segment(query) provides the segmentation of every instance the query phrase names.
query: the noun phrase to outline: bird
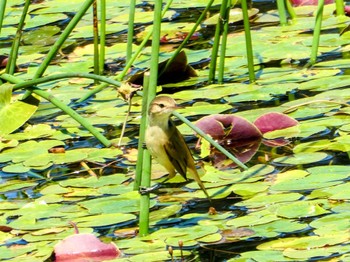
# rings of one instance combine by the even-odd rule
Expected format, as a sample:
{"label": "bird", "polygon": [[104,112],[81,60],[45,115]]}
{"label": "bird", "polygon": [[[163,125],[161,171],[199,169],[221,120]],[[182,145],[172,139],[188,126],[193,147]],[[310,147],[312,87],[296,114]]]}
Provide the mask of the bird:
{"label": "bird", "polygon": [[209,195],[197,171],[193,157],[182,135],[176,127],[174,123],[171,119],[172,112],[180,107],[176,103],[174,99],[168,96],[156,96],[149,105],[148,116],[148,125],[146,129],[145,138],[146,146],[153,158],[167,170],[168,174],[167,180],[173,178],[177,172],[187,181],[187,171],[189,172],[210,201]]}

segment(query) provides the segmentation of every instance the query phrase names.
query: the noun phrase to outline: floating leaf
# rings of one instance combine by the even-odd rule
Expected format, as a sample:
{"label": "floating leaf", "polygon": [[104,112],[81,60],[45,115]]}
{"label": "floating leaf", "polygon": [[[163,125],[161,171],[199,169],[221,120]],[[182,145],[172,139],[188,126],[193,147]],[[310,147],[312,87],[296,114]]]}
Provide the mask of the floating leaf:
{"label": "floating leaf", "polygon": [[270,132],[278,130],[280,130],[292,127],[298,125],[298,121],[284,114],[282,114],[278,112],[273,112],[262,115],[254,121],[254,125],[260,130],[260,132],[264,134]]}
{"label": "floating leaf", "polygon": [[20,143],[17,140],[13,139],[9,140],[4,140],[0,141],[0,153],[3,149],[8,148],[15,147]]}
{"label": "floating leaf", "polygon": [[[230,9],[229,18],[229,22],[232,23],[238,22],[243,20],[243,16],[242,9],[238,8],[232,8],[234,9]],[[219,19],[219,14],[216,14],[206,20],[202,23],[206,26],[216,25],[218,23]],[[248,15],[250,18],[256,15],[259,11],[258,9],[254,8],[250,8],[248,11]]]}
{"label": "floating leaf", "polygon": [[325,153],[321,152],[310,153],[306,153],[302,152],[303,153],[299,153],[289,156],[280,157],[273,160],[273,163],[281,165],[296,165],[313,163],[329,159],[329,155]]}
{"label": "floating leaf", "polygon": [[120,252],[117,247],[114,243],[106,244],[102,242],[92,234],[74,234],[62,240],[62,241],[55,245],[54,249],[56,261],[61,262],[65,262],[72,261],[80,259],[97,260],[108,260],[116,258],[120,256]]}
{"label": "floating leaf", "polygon": [[90,216],[86,216],[74,219],[74,222],[80,227],[98,227],[117,224],[122,223],[129,223],[136,219],[136,216],[132,214],[116,213],[111,213],[109,214],[103,214]]}
{"label": "floating leaf", "polygon": [[279,216],[287,218],[293,218],[308,217],[317,216],[325,214],[330,212],[323,208],[317,203],[301,201],[297,201],[299,202],[287,203],[279,204],[279,205],[276,210],[276,214]]}
{"label": "floating leaf", "polygon": [[248,199],[240,202],[235,205],[241,206],[245,206],[249,208],[253,208],[262,207],[269,205],[271,205],[282,202],[284,203],[287,202],[291,202],[296,201],[302,198],[303,195],[302,195],[298,193],[288,193],[284,194],[259,194]]}
{"label": "floating leaf", "polygon": [[0,93],[0,135],[3,136],[8,134],[14,131],[21,126],[33,115],[37,108],[39,100],[32,96],[28,96],[25,100],[18,100],[14,102],[11,102],[12,89],[12,85],[8,84],[4,84],[1,86]]}
{"label": "floating leaf", "polygon": [[257,247],[260,250],[283,250],[287,248],[305,249],[309,249],[323,247],[330,246],[348,241],[350,238],[350,236],[346,234],[335,234],[332,236],[325,236],[327,237],[319,236],[294,237],[288,238],[283,238],[265,243],[262,244]]}

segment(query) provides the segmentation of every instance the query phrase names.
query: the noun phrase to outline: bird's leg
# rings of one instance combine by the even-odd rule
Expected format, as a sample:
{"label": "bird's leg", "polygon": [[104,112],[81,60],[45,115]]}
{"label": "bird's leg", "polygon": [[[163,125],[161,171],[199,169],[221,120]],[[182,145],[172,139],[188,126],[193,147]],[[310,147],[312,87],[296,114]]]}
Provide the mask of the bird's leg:
{"label": "bird's leg", "polygon": [[170,179],[169,176],[165,179],[165,180],[154,185],[150,187],[144,187],[140,186],[139,188],[139,192],[141,195],[150,194],[148,193],[153,193],[159,189],[163,187],[165,187],[167,186],[163,184]]}
{"label": "bird's leg", "polygon": [[139,188],[139,192],[141,195],[150,194],[148,193],[153,193],[157,190],[163,186],[162,184],[158,183],[150,187],[144,187],[140,186]]}

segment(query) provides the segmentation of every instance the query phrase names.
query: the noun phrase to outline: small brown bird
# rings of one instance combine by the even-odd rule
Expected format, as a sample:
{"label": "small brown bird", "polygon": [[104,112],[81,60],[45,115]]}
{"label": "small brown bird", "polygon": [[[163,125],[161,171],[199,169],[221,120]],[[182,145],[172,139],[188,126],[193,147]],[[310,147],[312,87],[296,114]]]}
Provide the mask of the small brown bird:
{"label": "small brown bird", "polygon": [[167,179],[170,179],[174,177],[177,171],[181,176],[187,180],[186,174],[188,170],[208,198],[210,198],[197,172],[192,155],[183,137],[176,127],[170,117],[173,111],[178,108],[174,99],[167,96],[158,96],[151,102],[148,113],[149,117],[149,121],[145,138],[146,145],[151,154],[159,163],[165,167],[169,174]]}

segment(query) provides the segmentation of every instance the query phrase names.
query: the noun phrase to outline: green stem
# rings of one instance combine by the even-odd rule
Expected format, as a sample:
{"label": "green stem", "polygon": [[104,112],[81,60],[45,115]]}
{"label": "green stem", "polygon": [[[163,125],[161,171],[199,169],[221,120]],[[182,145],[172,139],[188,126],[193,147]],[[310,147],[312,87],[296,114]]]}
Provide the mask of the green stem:
{"label": "green stem", "polygon": [[[60,73],[62,74],[57,74],[32,80],[28,80],[17,84],[13,87],[13,90],[17,90],[23,88],[27,88],[31,86],[40,84],[65,78],[76,78],[74,77],[92,79],[107,83],[111,85],[117,86],[121,86],[120,82],[110,79],[106,77],[92,74],[84,73]],[[0,77],[1,78],[10,82],[15,83],[17,78],[7,74],[2,74]]]}
{"label": "green stem", "polygon": [[[124,68],[122,72],[113,78],[114,79],[118,81],[121,81],[124,77],[132,65],[139,55],[150,38],[153,32],[153,30],[151,30],[146,36],[132,57],[127,63]],[[79,103],[84,101],[93,95],[99,92],[108,86],[109,85],[104,84],[100,84],[77,101],[77,103]],[[172,0],[170,0],[166,6],[165,6],[163,11],[162,14],[162,18],[168,9]]]}
{"label": "green stem", "polygon": [[[98,139],[104,146],[109,147],[112,143],[106,138],[96,129],[85,119],[81,116],[74,110],[60,101],[60,100],[56,98],[50,93],[40,89],[36,87],[31,86],[26,88],[32,93],[34,93],[50,102],[57,107],[70,116],[79,123]],[[6,80],[13,83],[18,84],[22,83],[23,81],[11,75],[5,74],[1,76],[1,77]]]}
{"label": "green stem", "polygon": [[161,20],[162,18],[161,13],[162,1],[160,0],[156,0],[155,2],[154,13],[154,18],[152,40],[151,52],[152,54],[150,64],[150,71],[149,88],[148,92],[149,103],[156,96],[156,92],[158,79],[158,74],[159,54],[160,44],[161,24]]}
{"label": "green stem", "polygon": [[215,80],[215,75],[217,60],[218,53],[220,42],[221,29],[223,21],[224,16],[225,18],[226,9],[227,3],[226,5],[226,0],[223,0],[220,10],[220,15],[219,15],[215,30],[214,41],[212,49],[210,65],[209,72],[209,76],[208,80],[210,84],[211,83]]}
{"label": "green stem", "polygon": [[310,64],[312,65],[316,63],[318,50],[319,43],[320,39],[320,35],[322,23],[323,10],[324,6],[324,0],[319,0],[318,3],[318,8],[316,14],[316,18],[313,36],[312,48],[311,51]]}
{"label": "green stem", "polygon": [[254,63],[253,52],[252,43],[250,27],[248,11],[247,2],[246,0],[242,0],[241,4],[242,8],[244,26],[245,34],[246,45],[247,59],[248,64],[249,76],[250,83],[256,82],[255,81]]}
{"label": "green stem", "polygon": [[129,13],[128,28],[127,41],[126,60],[127,64],[129,62],[132,56],[132,49],[134,33],[134,22],[136,6],[136,0],[130,0]]}
{"label": "green stem", "polygon": [[[95,0],[93,3],[92,7],[93,11],[93,35],[94,53],[94,74],[98,75],[100,73],[99,64],[100,60],[99,59],[99,38],[98,27],[97,8],[97,1]],[[98,84],[98,81],[95,81],[95,84]]]}
{"label": "green stem", "polygon": [[1,35],[2,23],[3,25],[5,11],[7,0],[4,0],[0,1],[0,33]]}
{"label": "green stem", "polygon": [[[153,33],[154,29],[154,28],[151,30],[150,30],[143,40],[140,45],[137,49],[134,54],[129,61],[128,61],[123,70],[120,74],[117,75],[116,80],[117,80],[121,81],[124,77],[130,68],[141,52],[149,40]],[[164,16],[166,12],[169,8],[173,0],[169,0],[164,8],[162,13],[161,16],[162,17]]]}
{"label": "green stem", "polygon": [[284,0],[277,0],[277,6],[280,19],[280,24],[281,26],[285,26],[287,25],[286,10],[285,4]]}
{"label": "green stem", "polygon": [[175,116],[180,119],[180,120],[186,124],[200,136],[202,137],[224,154],[235,163],[240,167],[244,169],[248,169],[248,167],[235,157],[219,144],[215,141],[209,136],[203,132],[203,131],[193,124],[179,113],[175,111],[173,113],[174,117]]}
{"label": "green stem", "polygon": [[106,138],[96,129],[84,118],[77,113],[76,111],[69,107],[51,94],[47,92],[35,87],[30,87],[29,90],[50,102],[57,107],[67,114],[79,123],[85,128],[100,141],[103,145],[107,147],[111,146],[112,143]]}
{"label": "green stem", "polygon": [[13,74],[14,74],[16,68],[16,64],[20,42],[22,35],[22,31],[25,24],[25,19],[28,12],[29,6],[31,2],[30,0],[26,0],[25,3],[20,20],[17,28],[15,38],[12,45],[8,63],[6,67],[6,73]]}
{"label": "green stem", "polygon": [[293,18],[293,20],[297,18],[297,16],[293,7],[290,1],[288,0],[286,0],[286,7],[289,14],[291,18],[292,20]]}
{"label": "green stem", "polygon": [[[154,19],[152,39],[153,39],[152,44],[151,50],[152,54],[149,74],[150,74],[149,82],[147,90],[147,105],[145,114],[147,114],[150,101],[152,101],[156,94],[157,83],[158,77],[158,67],[159,55],[160,39],[161,25],[162,11],[161,13],[162,5],[162,0],[155,0],[154,11]],[[140,236],[144,236],[148,234],[149,230],[149,194],[141,195],[140,204],[140,217],[139,226],[140,230],[139,232]],[[143,156],[142,177],[141,182],[141,186],[146,187],[150,187],[151,173],[151,159],[149,151],[145,149]],[[147,118],[146,122],[149,120]]]}
{"label": "green stem", "polygon": [[224,23],[223,32],[221,40],[221,45],[220,56],[218,72],[218,83],[222,84],[224,79],[224,73],[225,59],[226,53],[227,39],[229,28],[230,9],[231,5],[231,0],[229,1],[226,0],[222,2],[222,4],[226,4],[227,6],[226,10],[225,15],[223,18]]}
{"label": "green stem", "polygon": [[[141,119],[139,132],[138,151],[137,161],[136,168],[134,186],[134,190],[138,190],[141,184],[142,173],[143,167],[143,161],[145,149],[144,150],[145,136],[145,132],[147,127],[148,109],[147,111],[148,105],[148,94],[149,76],[149,72],[144,73],[144,79],[143,83],[144,89],[142,96],[142,102]],[[144,181],[145,184],[150,184],[150,181]],[[146,173],[151,173],[150,171]]]}
{"label": "green stem", "polygon": [[[141,185],[146,188],[150,187],[151,181],[151,158],[150,154],[148,150],[143,148],[143,146],[145,139],[145,133],[147,126],[148,116],[147,112],[148,104],[148,91],[149,72],[146,72],[144,79],[144,88],[145,86],[142,102],[142,115],[140,127],[138,147],[138,159],[136,168],[136,172],[134,186],[134,190],[138,190]],[[145,194],[140,196],[140,233],[141,236],[148,234],[149,222],[149,216],[150,198],[149,194]]]}
{"label": "green stem", "polygon": [[342,15],[343,17],[345,14],[344,5],[344,1],[342,0],[335,0],[336,6],[336,15],[338,16]]}
{"label": "green stem", "polygon": [[69,23],[60,36],[53,46],[51,48],[46,57],[37,70],[33,79],[41,77],[50,63],[64,43],[65,41],[76,26],[78,23],[82,18],[91,5],[95,0],[86,0],[82,7],[80,9]]}
{"label": "green stem", "polygon": [[106,0],[100,0],[100,4],[101,10],[100,15],[101,13],[100,26],[100,47],[99,62],[99,66],[100,72],[99,73],[101,76],[104,72],[105,55],[106,35]]}
{"label": "green stem", "polygon": [[[200,24],[205,18],[206,17],[209,10],[214,1],[215,0],[210,0],[198,19],[193,27],[179,46],[175,51],[170,59],[169,58],[165,66],[159,74],[160,77],[167,69],[171,64],[173,61],[181,51],[185,45],[189,40],[196,30]],[[170,5],[172,1],[172,0],[170,0],[169,3]]]}

